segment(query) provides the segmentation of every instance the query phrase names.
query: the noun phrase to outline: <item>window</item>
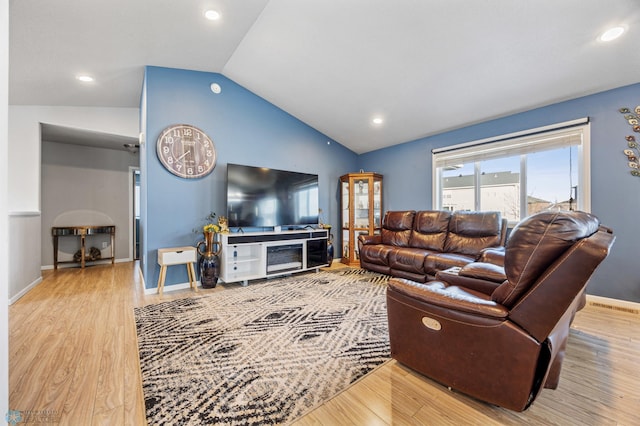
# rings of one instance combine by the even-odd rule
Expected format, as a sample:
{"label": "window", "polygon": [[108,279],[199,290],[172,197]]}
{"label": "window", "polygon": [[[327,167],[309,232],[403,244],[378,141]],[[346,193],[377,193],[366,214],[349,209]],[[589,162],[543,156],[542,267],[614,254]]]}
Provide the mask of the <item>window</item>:
{"label": "window", "polygon": [[454,210],[500,211],[505,218],[514,223],[531,214],[545,209],[590,210],[589,159],[589,141],[590,129],[587,118],[571,122],[504,136],[433,150],[433,205],[438,209],[456,211]]}

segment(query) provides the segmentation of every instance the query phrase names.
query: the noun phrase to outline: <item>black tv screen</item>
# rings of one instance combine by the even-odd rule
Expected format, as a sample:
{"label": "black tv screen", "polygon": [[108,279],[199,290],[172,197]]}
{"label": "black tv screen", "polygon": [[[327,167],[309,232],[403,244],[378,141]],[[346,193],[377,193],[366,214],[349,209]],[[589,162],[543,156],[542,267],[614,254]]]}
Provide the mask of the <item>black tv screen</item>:
{"label": "black tv screen", "polygon": [[255,227],[300,226],[318,224],[318,175],[241,165],[233,164],[227,164],[227,210],[228,226],[233,227]]}

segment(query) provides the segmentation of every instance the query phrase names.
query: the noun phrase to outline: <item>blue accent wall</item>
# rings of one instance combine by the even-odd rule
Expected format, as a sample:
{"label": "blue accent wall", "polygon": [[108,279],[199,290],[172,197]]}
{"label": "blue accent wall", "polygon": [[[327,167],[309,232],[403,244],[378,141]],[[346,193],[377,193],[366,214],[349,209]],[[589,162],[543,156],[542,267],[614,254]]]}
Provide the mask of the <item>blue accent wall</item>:
{"label": "blue accent wall", "polygon": [[[634,133],[618,109],[622,107],[634,108],[640,104],[640,83],[568,101],[490,121],[364,154],[359,156],[357,168],[384,174],[384,190],[385,210],[432,209],[432,172],[431,153],[432,149],[529,129],[589,116],[591,124],[591,211],[600,218],[601,223],[613,229],[617,239],[610,255],[595,273],[587,288],[589,294],[631,301],[640,302],[640,277],[636,263],[636,252],[640,238],[640,226],[637,218],[640,213],[640,178],[631,175],[623,150],[627,148],[625,136],[634,134],[640,142],[640,133]],[[460,101],[460,114],[464,114],[464,100]]]}
{"label": "blue accent wall", "polygon": [[[226,163],[234,163],[319,174],[320,204],[325,222],[339,226],[339,196],[338,179],[343,174],[361,169],[384,174],[384,210],[432,209],[432,149],[586,117],[591,119],[591,211],[618,236],[610,255],[595,274],[588,287],[589,294],[640,302],[640,276],[636,272],[634,257],[640,232],[636,217],[640,209],[640,178],[632,176],[622,151],[626,146],[625,136],[634,133],[617,109],[640,105],[640,83],[548,106],[367,153],[360,156],[220,74],[147,66],[141,102],[141,127],[147,142],[141,149],[141,208],[142,268],[147,289],[156,287],[158,278],[157,248],[188,245],[193,246],[202,236],[192,232],[210,211],[225,215]],[[202,129],[213,139],[217,152],[217,166],[211,174],[201,179],[189,180],[178,178],[164,169],[157,158],[155,144],[158,136],[164,127],[181,123],[192,124]],[[186,267],[169,267],[165,286],[188,282]],[[213,94],[209,85],[215,82],[223,88],[221,94]],[[460,114],[465,114],[462,101]]]}
{"label": "blue accent wall", "polygon": [[[146,288],[156,288],[160,269],[157,263],[157,250],[164,247],[193,246],[203,235],[192,231],[203,224],[203,218],[213,211],[220,215],[226,214],[226,163],[232,163],[317,174],[319,178],[319,202],[324,222],[339,226],[338,180],[342,174],[357,170],[358,155],[234,82],[221,74],[155,67],[146,67],[141,105],[141,125],[147,142],[141,149],[141,187],[142,267]],[[201,179],[182,179],[171,174],[161,165],[156,153],[156,141],[161,131],[170,124],[192,124],[208,134],[215,144],[217,155],[217,165],[211,174]],[[176,266],[168,268],[165,286],[189,281],[185,267]],[[211,83],[218,83],[223,91],[215,95],[210,89]]]}

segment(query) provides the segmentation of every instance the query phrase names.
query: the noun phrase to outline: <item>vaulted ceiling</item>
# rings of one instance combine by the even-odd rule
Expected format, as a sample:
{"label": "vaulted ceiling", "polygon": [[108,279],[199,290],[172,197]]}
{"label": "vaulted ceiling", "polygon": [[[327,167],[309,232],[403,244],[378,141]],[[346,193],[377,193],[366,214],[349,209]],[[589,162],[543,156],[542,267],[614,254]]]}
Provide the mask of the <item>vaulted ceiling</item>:
{"label": "vaulted ceiling", "polygon": [[[152,65],[221,73],[358,153],[362,153],[492,119],[640,81],[640,2],[636,0],[394,0],[62,0],[10,0],[10,104],[27,105],[139,107],[144,65]],[[626,30],[622,37],[606,44],[597,37],[610,26],[622,26]],[[206,9],[216,9],[222,16],[214,22],[203,18]],[[96,81],[84,85],[75,78],[81,74],[90,74]],[[373,117],[382,118],[382,123],[372,124]]]}

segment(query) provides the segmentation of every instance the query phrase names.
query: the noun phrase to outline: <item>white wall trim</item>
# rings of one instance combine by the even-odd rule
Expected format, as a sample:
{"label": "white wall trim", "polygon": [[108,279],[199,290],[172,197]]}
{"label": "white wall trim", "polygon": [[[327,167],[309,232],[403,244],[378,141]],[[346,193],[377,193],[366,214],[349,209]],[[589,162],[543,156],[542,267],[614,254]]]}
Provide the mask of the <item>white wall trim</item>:
{"label": "white wall trim", "polygon": [[[103,259],[101,260],[91,261],[91,264],[89,266],[107,265],[110,264],[110,259]],[[80,263],[74,263],[72,264],[59,264],[57,269],[72,268],[78,268]],[[117,263],[123,263],[130,262],[133,260],[126,258],[119,259],[115,259],[114,262]],[[54,269],[54,265],[43,265],[40,270],[50,270]]]}
{"label": "white wall trim", "polygon": [[38,211],[10,211],[7,216],[14,217],[29,217],[40,216],[42,212]]}
{"label": "white wall trim", "polygon": [[[191,287],[189,281],[184,283],[173,284],[168,286],[164,286],[163,292],[170,292],[179,290],[188,289]],[[156,287],[149,288],[145,288],[144,291],[145,295],[157,294],[157,284]],[[201,288],[200,281],[196,281],[196,286]]]}
{"label": "white wall trim", "polygon": [[11,305],[17,301],[32,289],[34,288],[43,281],[42,277],[39,277],[34,281],[26,287],[23,289],[17,294],[9,299],[9,305]]}
{"label": "white wall trim", "polygon": [[140,282],[142,286],[143,291],[144,290],[146,289],[145,280],[142,270],[142,269],[140,266],[140,262],[136,260],[136,264],[139,276]]}

